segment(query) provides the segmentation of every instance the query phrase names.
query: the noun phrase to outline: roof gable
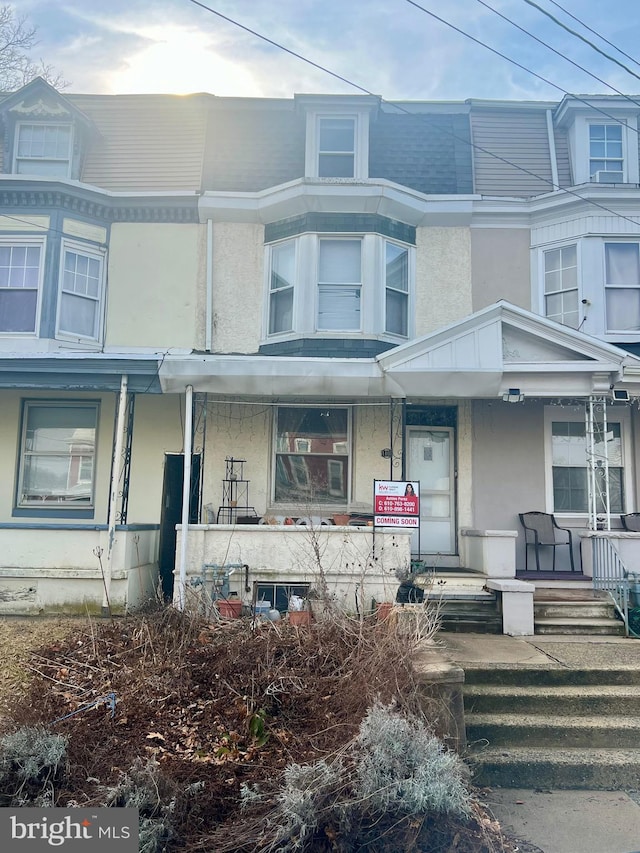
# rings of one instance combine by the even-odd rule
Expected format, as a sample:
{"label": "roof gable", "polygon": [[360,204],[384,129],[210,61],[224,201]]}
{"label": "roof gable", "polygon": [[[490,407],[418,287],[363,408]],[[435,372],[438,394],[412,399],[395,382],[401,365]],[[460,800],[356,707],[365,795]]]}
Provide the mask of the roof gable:
{"label": "roof gable", "polygon": [[41,77],[37,77],[20,89],[4,98],[0,103],[0,116],[5,117],[10,114],[15,120],[52,120],[74,122],[78,122],[88,129],[93,128],[93,123],[89,117],[74,105]]}

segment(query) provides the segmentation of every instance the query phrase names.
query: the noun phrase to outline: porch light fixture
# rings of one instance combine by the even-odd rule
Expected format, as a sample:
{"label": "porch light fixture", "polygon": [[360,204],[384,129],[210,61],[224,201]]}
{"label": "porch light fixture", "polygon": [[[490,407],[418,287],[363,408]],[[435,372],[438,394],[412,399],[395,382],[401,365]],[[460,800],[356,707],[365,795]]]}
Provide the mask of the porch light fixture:
{"label": "porch light fixture", "polygon": [[514,403],[523,402],[525,397],[524,392],[523,394],[519,388],[509,388],[508,391],[503,393],[502,398],[504,402]]}

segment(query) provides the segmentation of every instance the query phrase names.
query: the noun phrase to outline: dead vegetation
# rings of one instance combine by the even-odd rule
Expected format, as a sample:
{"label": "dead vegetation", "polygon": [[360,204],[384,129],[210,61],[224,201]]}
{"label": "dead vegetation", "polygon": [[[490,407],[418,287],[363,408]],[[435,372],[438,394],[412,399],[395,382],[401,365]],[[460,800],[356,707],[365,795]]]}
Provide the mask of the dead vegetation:
{"label": "dead vegetation", "polygon": [[[140,808],[142,851],[160,851],[336,851],[452,851],[476,853],[514,850],[464,786],[460,765],[425,728],[411,663],[413,638],[375,620],[330,619],[300,630],[283,623],[236,620],[211,622],[167,608],[147,615],[111,621],[83,621],[33,654],[28,665],[32,678],[23,695],[14,691],[4,729],[11,738],[19,730],[55,735],[67,745],[64,756],[56,755],[56,763],[35,760],[31,776],[19,779],[6,761],[0,805],[38,803],[45,794],[52,806],[132,805]],[[454,799],[430,800],[446,764],[449,774],[441,785]],[[425,756],[431,756],[435,775],[424,776]],[[427,709],[428,723],[437,724],[439,708]]]}

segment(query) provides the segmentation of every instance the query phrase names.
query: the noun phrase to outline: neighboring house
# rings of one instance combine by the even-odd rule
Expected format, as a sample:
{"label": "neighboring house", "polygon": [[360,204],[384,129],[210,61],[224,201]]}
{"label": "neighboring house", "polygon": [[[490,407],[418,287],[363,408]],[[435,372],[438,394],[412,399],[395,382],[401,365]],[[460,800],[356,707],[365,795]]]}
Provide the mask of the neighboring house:
{"label": "neighboring house", "polygon": [[[287,593],[323,579],[350,608],[395,592],[395,571],[412,565],[483,571],[501,591],[531,595],[511,579],[526,565],[518,513],[534,509],[552,512],[577,534],[639,508],[637,479],[640,316],[640,208],[637,104],[621,97],[567,97],[561,102],[385,103],[371,96],[296,96],[293,100],[154,96],[63,96],[39,80],[0,101],[4,143],[0,225],[0,466],[0,606],[9,612],[57,607],[137,604],[153,588],[159,563],[164,591],[181,601],[191,588],[213,578],[248,602],[255,595],[283,603]],[[376,479],[420,481],[421,515],[419,534],[367,527]],[[365,527],[318,527],[318,519],[358,515]],[[312,527],[237,522],[302,518],[314,518]],[[174,536],[178,522],[190,521],[188,537]]]}

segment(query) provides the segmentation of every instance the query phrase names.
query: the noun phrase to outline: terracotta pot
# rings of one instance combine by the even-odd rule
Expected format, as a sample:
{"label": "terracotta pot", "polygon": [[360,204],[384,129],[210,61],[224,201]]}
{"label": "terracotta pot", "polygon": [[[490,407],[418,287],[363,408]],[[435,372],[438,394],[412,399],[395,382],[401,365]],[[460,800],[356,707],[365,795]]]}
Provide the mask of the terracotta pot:
{"label": "terracotta pot", "polygon": [[221,599],[216,601],[216,605],[221,616],[227,618],[238,618],[241,616],[242,604],[242,600],[228,599]]}
{"label": "terracotta pot", "polygon": [[340,526],[345,526],[349,524],[350,518],[350,514],[337,514],[333,516],[334,524]]}
{"label": "terracotta pot", "polygon": [[312,619],[312,615],[310,610],[302,610],[298,611],[288,611],[288,619],[290,624],[298,626],[310,626]]}
{"label": "terracotta pot", "polygon": [[381,602],[377,604],[377,615],[378,619],[383,621],[388,619],[391,613],[394,606],[393,602]]}

